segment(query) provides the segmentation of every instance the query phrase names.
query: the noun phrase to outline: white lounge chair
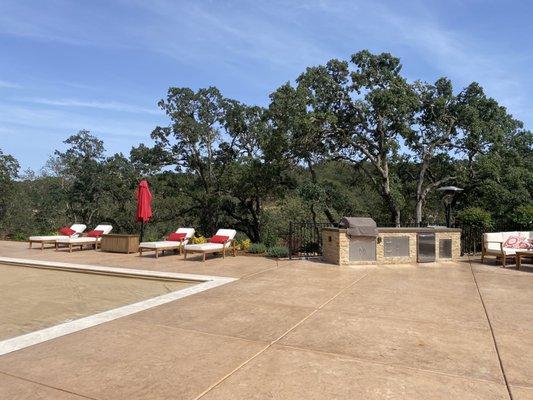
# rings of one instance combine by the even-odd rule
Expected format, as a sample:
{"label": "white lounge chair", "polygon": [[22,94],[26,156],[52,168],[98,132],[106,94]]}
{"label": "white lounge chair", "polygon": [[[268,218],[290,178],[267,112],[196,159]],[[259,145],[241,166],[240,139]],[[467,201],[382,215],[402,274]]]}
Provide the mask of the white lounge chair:
{"label": "white lounge chair", "polygon": [[[90,245],[96,250],[101,240],[101,237],[81,236],[74,238],[68,238],[60,239],[55,242],[56,246],[56,251],[59,247],[64,246],[69,248],[69,252],[72,252],[73,247],[80,247],[81,251],[85,245]],[[109,234],[113,228],[111,225],[99,225],[92,231],[87,233],[87,235],[94,231],[102,231],[102,235]]]}
{"label": "white lounge chair", "polygon": [[227,250],[232,249],[233,256],[236,256],[236,250],[234,242],[236,231],[232,229],[219,229],[215,236],[221,237],[222,236],[227,238],[224,242],[220,243],[214,243],[210,242],[208,243],[185,245],[184,248],[184,258],[186,259],[188,253],[201,253],[203,256],[203,260],[205,263],[206,253],[222,253],[224,259]]}
{"label": "white lounge chair", "polygon": [[160,241],[148,242],[143,242],[139,244],[139,256],[142,256],[143,251],[154,251],[157,259],[160,251],[164,254],[165,251],[175,250],[179,250],[182,255],[183,246],[187,244],[189,240],[194,236],[195,230],[194,228],[180,228],[175,231],[175,233],[180,234],[185,234],[185,237],[179,241],[164,240]]}
{"label": "white lounge chair", "polygon": [[45,244],[55,244],[57,240],[62,239],[67,239],[70,237],[78,237],[86,229],[86,225],[82,224],[74,224],[69,228],[76,232],[70,236],[64,235],[59,235],[37,236],[30,236],[28,240],[30,249],[33,243],[41,243],[41,250],[43,250]]}

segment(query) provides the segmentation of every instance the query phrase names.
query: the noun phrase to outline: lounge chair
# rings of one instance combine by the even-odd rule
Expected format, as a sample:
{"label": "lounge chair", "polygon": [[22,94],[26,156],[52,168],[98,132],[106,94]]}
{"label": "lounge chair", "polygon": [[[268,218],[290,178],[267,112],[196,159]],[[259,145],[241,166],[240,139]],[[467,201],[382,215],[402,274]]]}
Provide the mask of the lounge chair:
{"label": "lounge chair", "polygon": [[69,252],[72,252],[73,247],[80,247],[81,251],[85,245],[90,245],[96,250],[101,240],[101,236],[104,235],[109,234],[113,228],[111,225],[99,225],[92,231],[88,232],[83,236],[78,237],[74,238],[68,238],[60,239],[55,242],[56,246],[56,251],[59,247],[64,246],[69,248]]}
{"label": "lounge chair", "polygon": [[32,248],[32,243],[41,243],[41,250],[43,250],[45,244],[55,244],[57,240],[61,239],[65,239],[77,237],[86,229],[86,225],[82,224],[72,224],[70,229],[75,232],[70,235],[66,235],[58,234],[60,235],[37,236],[33,236],[29,237],[29,247]]}
{"label": "lounge chair", "polygon": [[[164,254],[165,251],[175,250],[179,250],[182,255],[183,246],[187,244],[190,238],[192,238],[195,232],[195,228],[179,228],[173,233],[178,235],[179,240],[173,240],[170,235],[166,240],[150,242],[143,242],[139,244],[139,256],[142,256],[143,251],[155,251],[155,256],[157,259],[160,251]],[[179,236],[183,236],[180,239]]]}
{"label": "lounge chair", "polygon": [[203,260],[205,263],[206,253],[222,253],[224,259],[227,250],[231,248],[234,256],[236,256],[236,250],[234,240],[236,233],[236,231],[232,229],[219,229],[216,234],[216,235],[212,237],[208,243],[185,245],[184,248],[184,258],[186,259],[188,253],[201,253],[203,256]]}

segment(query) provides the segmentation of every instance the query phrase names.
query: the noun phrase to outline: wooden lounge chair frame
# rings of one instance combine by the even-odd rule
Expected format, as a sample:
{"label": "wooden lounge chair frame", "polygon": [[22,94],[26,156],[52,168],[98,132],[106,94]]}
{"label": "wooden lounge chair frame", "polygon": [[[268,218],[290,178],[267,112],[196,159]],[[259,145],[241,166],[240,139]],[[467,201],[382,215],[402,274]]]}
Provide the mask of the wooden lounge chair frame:
{"label": "wooden lounge chair frame", "polygon": [[172,251],[176,252],[176,250],[178,250],[180,255],[184,254],[183,253],[183,249],[184,245],[183,242],[187,239],[182,239],[180,240],[179,249],[178,247],[177,249],[178,245],[174,245],[165,247],[151,247],[139,246],[139,256],[143,256],[143,250],[144,252],[149,251],[155,251],[155,258],[157,259],[159,256],[159,252],[160,252],[164,255],[165,250],[166,251]]}

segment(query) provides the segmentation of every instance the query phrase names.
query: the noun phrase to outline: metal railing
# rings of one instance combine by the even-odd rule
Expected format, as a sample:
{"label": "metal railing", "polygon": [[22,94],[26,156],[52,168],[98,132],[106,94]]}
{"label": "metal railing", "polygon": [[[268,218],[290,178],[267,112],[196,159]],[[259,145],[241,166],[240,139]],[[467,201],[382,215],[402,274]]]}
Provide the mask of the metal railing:
{"label": "metal railing", "polygon": [[286,240],[289,251],[289,258],[298,257],[306,257],[304,258],[319,256],[322,254],[322,236],[321,232],[323,228],[334,226],[329,223],[297,222],[290,221],[289,226],[289,231]]}

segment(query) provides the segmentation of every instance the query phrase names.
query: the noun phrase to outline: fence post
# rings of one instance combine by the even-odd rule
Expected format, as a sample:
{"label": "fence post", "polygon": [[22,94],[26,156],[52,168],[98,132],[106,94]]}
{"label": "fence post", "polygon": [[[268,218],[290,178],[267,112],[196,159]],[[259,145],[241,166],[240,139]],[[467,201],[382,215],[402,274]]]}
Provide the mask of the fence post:
{"label": "fence post", "polygon": [[289,223],[289,260],[292,260],[293,246],[292,241],[293,243],[293,224],[291,220]]}

